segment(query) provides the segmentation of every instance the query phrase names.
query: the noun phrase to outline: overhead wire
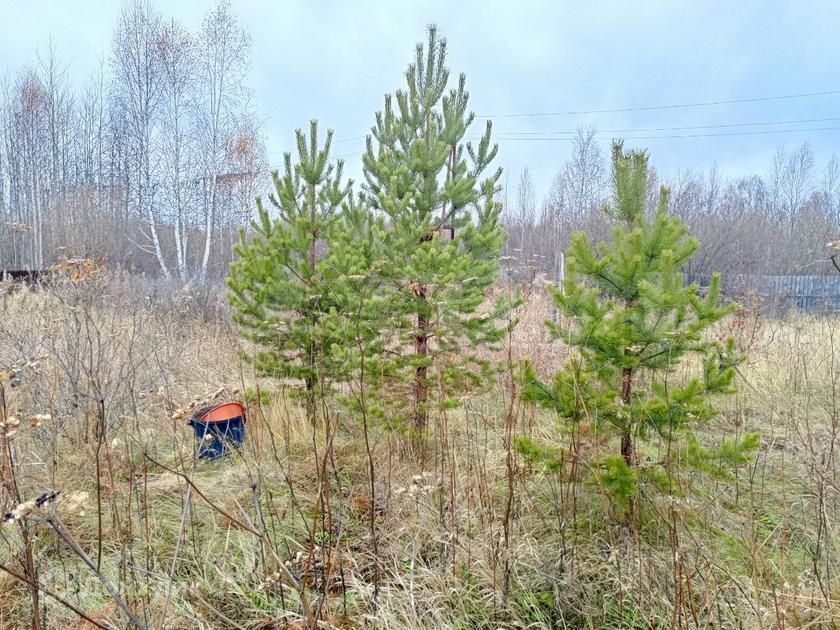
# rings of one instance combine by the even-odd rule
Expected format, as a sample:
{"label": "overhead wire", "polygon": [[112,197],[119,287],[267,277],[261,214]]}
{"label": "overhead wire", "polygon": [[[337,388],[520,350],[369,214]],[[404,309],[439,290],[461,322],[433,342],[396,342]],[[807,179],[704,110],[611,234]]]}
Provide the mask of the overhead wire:
{"label": "overhead wire", "polygon": [[[690,134],[653,135],[631,136],[622,136],[625,140],[677,139],[747,136],[805,132],[818,132],[840,130],[840,126],[811,128],[763,130],[751,131]],[[502,134],[492,136],[497,140],[524,141],[573,141],[574,137],[558,137],[554,136],[536,137],[507,137]],[[478,140],[481,136],[472,136],[467,139]],[[607,133],[595,131],[595,135]]]}
{"label": "overhead wire", "polygon": [[[825,118],[818,118],[775,121],[729,123],[683,126],[636,128],[610,129],[602,129],[592,128],[597,133],[633,133],[667,131],[677,131],[759,126],[768,126],[838,121],[840,117],[827,117]],[[493,135],[535,135],[558,134],[578,134],[580,129],[573,130],[541,131],[501,131]]]}
{"label": "overhead wire", "polygon": [[[616,113],[640,111],[654,111],[708,107],[735,104],[789,100],[836,95],[840,94],[840,90],[825,90],[811,92],[730,99],[723,99],[683,103],[612,108],[571,110],[567,111],[490,114],[477,115],[476,118],[519,118]],[[839,121],[840,117],[825,117],[770,121],[752,121],[696,125],[626,128],[600,130],[593,128],[595,135],[602,137],[606,134],[644,134],[667,131],[694,131],[748,127],[807,124]],[[772,129],[749,131],[656,135],[624,136],[629,140],[658,140],[748,136],[833,131],[840,130],[840,126],[825,126],[814,128]],[[494,133],[493,138],[497,140],[538,141],[571,141],[579,129],[548,131],[505,131]],[[333,145],[362,140],[367,136],[356,136],[334,140]],[[336,156],[340,159],[360,156],[364,151],[358,151]],[[481,136],[472,136],[467,139],[477,139]],[[268,154],[280,153],[284,151],[273,151]]]}
{"label": "overhead wire", "polygon": [[614,113],[641,111],[649,111],[716,106],[734,104],[773,101],[797,99],[840,94],[840,90],[826,90],[814,92],[734,99],[713,100],[698,102],[613,108],[548,112],[485,114],[477,115],[478,118],[514,118],[575,115]]}

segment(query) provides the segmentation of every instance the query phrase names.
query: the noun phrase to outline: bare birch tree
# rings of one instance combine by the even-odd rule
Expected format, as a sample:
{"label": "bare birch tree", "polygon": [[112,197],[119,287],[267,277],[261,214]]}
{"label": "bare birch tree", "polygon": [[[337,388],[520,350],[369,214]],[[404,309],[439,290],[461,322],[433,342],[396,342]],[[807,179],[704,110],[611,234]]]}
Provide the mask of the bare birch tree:
{"label": "bare birch tree", "polygon": [[135,216],[145,218],[147,230],[146,236],[164,277],[169,278],[170,274],[164,255],[158,229],[158,223],[155,206],[155,191],[153,179],[152,139],[160,96],[161,77],[158,45],[161,29],[160,19],[149,3],[143,0],[131,0],[123,10],[114,40],[113,52],[114,80],[118,106],[123,108],[127,123],[126,127],[131,165],[131,198]]}
{"label": "bare birch tree", "polygon": [[535,224],[536,216],[536,193],[529,169],[525,167],[521,172],[517,191],[516,212],[515,224],[519,232],[519,240],[520,260],[528,265],[531,252],[529,248],[529,240]]}
{"label": "bare birch tree", "polygon": [[833,153],[826,166],[822,181],[822,193],[825,200],[826,210],[830,215],[835,225],[840,224],[840,160],[836,154]]}
{"label": "bare birch tree", "polygon": [[199,35],[197,107],[197,135],[202,163],[204,225],[205,240],[198,276],[199,283],[206,280],[214,232],[217,226],[220,179],[228,162],[229,154],[240,125],[244,103],[247,99],[244,83],[251,45],[250,38],[239,23],[228,2],[222,0],[206,15]]}
{"label": "bare birch tree", "polygon": [[783,185],[782,192],[787,216],[792,222],[807,201],[812,191],[813,181],[813,172],[815,160],[812,150],[808,144],[804,143],[797,148],[789,157],[784,168],[782,181]]}
{"label": "bare birch tree", "polygon": [[581,216],[599,208],[605,199],[606,189],[606,175],[603,156],[601,149],[595,138],[596,131],[590,127],[578,129],[572,143],[572,152],[564,167],[563,174],[563,185],[565,186],[567,207],[570,213],[575,216]]}
{"label": "bare birch tree", "polygon": [[173,20],[161,29],[158,39],[158,49],[162,71],[161,92],[161,122],[158,144],[161,155],[160,177],[162,186],[162,200],[168,210],[166,214],[174,232],[175,266],[180,281],[185,283],[188,279],[189,230],[194,224],[192,213],[195,204],[196,158],[193,145],[192,98],[195,85],[195,44],[189,33]]}

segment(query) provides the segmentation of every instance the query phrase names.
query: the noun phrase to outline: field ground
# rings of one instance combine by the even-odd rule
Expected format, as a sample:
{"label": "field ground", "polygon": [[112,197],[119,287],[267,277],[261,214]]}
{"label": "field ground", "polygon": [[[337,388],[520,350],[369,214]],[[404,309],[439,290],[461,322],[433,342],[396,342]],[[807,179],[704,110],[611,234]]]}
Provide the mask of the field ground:
{"label": "field ground", "polygon": [[[840,503],[836,449],[840,427],[840,318],[795,316],[769,322],[748,311],[726,322],[720,334],[732,334],[751,358],[740,368],[739,393],[723,403],[725,411],[700,431],[701,440],[712,445],[754,429],[762,434],[758,456],[728,477],[689,473],[677,476],[670,494],[652,485],[640,484],[635,525],[625,526],[585,465],[549,472],[508,451],[509,438],[523,434],[566,451],[578,439],[577,455],[608,446],[591,426],[572,434],[549,414],[510,400],[511,384],[504,373],[493,389],[465,400],[460,408],[433,416],[424,463],[404,453],[404,439],[372,422],[368,427],[326,406],[327,421],[313,431],[283,386],[258,379],[238,358],[239,342],[226,321],[219,297],[157,290],[114,278],[5,295],[0,333],[0,368],[14,368],[3,383],[6,413],[21,422],[8,428],[0,512],[49,490],[61,491],[58,499],[0,527],[0,564],[23,576],[28,546],[40,585],[93,619],[88,622],[44,592],[38,603],[45,628],[128,627],[128,618],[108,589],[148,628],[298,628],[318,616],[320,627],[451,628],[763,628],[830,627],[840,623]],[[223,462],[193,461],[193,433],[177,410],[207,396],[241,397],[250,402],[245,447]],[[562,363],[563,345],[549,341],[541,321],[551,316],[548,298],[536,287],[527,295],[522,322],[511,342],[514,359],[530,357],[545,376]],[[32,627],[32,593],[20,580],[0,572],[0,628]],[[85,553],[101,575],[86,565],[75,547]],[[656,444],[647,453],[656,462]]]}

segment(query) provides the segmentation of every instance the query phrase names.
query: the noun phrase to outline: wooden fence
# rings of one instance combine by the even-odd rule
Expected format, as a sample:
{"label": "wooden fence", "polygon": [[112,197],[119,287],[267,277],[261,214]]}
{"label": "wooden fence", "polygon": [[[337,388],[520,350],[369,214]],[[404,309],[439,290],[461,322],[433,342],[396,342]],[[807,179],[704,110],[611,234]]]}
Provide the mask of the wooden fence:
{"label": "wooden fence", "polygon": [[[795,309],[805,312],[818,313],[834,312],[840,310],[840,274],[835,275],[812,275],[778,276],[748,275],[723,275],[722,292],[726,297],[744,302],[753,299],[757,300],[764,311],[773,314],[782,314],[788,310]],[[710,280],[710,274],[687,274],[687,281],[697,283],[702,287],[708,287]]]}
{"label": "wooden fence", "polygon": [[[828,313],[840,311],[840,273],[832,275],[723,275],[722,284],[723,297],[747,304],[756,304],[765,314],[782,315],[793,309],[811,313]],[[563,253],[559,251],[552,261],[541,261],[541,265],[523,265],[510,258],[502,259],[501,280],[515,284],[549,280],[560,285],[564,277],[565,265]],[[709,286],[711,276],[707,274],[690,273],[685,275],[687,281],[699,284],[702,289]]]}

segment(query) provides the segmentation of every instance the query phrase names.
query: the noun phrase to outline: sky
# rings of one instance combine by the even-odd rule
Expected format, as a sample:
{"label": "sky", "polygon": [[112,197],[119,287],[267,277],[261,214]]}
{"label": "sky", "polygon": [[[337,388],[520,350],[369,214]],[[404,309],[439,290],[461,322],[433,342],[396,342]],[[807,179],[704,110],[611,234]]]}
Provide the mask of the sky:
{"label": "sky", "polygon": [[[466,73],[473,112],[493,119],[500,147],[499,160],[512,191],[523,167],[529,168],[541,198],[570,152],[569,134],[555,134],[588,125],[597,129],[606,149],[612,136],[626,136],[628,145],[648,148],[655,167],[668,178],[686,170],[705,171],[715,164],[723,175],[767,174],[776,147],[810,143],[820,170],[834,152],[840,152],[840,80],[838,76],[840,1],[646,1],[642,2],[443,0],[360,1],[233,0],[233,6],[253,41],[251,73],[253,104],[265,136],[271,164],[282,164],[282,153],[293,148],[294,131],[314,118],[335,131],[335,155],[346,157],[349,175],[358,176],[359,153],[385,93],[401,87],[406,66],[413,58],[414,44],[425,39],[425,25],[436,22],[447,39],[451,74]],[[0,0],[0,74],[34,63],[51,41],[80,83],[90,76],[106,56],[121,7],[120,0]],[[157,1],[158,11],[195,31],[214,0]],[[763,99],[688,108],[685,104]],[[775,98],[836,91],[808,97]]]}

